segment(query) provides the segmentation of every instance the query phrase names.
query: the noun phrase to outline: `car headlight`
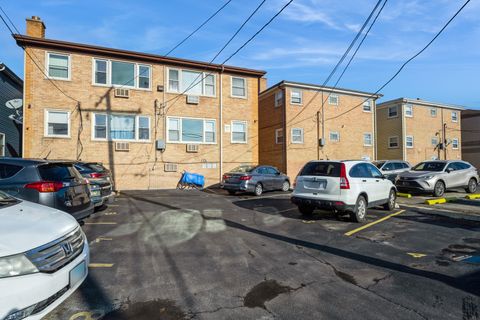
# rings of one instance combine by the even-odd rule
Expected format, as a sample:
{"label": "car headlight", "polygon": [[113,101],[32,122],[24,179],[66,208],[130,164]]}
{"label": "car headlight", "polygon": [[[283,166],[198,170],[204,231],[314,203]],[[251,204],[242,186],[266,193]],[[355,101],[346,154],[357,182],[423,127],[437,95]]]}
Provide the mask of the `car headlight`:
{"label": "car headlight", "polygon": [[5,257],[0,257],[0,278],[10,277],[29,274],[38,272],[38,269],[33,264],[25,255],[21,254]]}
{"label": "car headlight", "polygon": [[425,180],[429,180],[435,177],[433,176],[424,176],[423,179]]}

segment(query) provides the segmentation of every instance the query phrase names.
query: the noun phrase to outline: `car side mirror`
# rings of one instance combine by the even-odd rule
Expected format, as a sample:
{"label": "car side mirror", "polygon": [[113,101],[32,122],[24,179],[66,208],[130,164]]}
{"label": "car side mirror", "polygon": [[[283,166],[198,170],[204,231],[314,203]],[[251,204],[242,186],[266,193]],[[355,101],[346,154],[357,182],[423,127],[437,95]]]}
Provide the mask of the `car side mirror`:
{"label": "car side mirror", "polygon": [[275,174],[276,175],[280,175],[281,173],[277,171]]}
{"label": "car side mirror", "polygon": [[454,170],[451,168],[447,168],[446,171],[448,173],[450,173]]}

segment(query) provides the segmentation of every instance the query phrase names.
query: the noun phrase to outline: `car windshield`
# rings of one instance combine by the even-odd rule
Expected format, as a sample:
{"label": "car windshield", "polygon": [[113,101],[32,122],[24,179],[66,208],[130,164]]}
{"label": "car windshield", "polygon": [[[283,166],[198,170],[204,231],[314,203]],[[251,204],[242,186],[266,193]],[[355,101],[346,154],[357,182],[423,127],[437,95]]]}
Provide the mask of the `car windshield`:
{"label": "car windshield", "polygon": [[248,173],[253,171],[256,167],[257,166],[253,166],[246,165],[242,166],[239,166],[235,168],[230,171],[232,173]]}
{"label": "car windshield", "polygon": [[438,172],[443,171],[446,165],[446,163],[440,162],[422,162],[414,167],[412,170],[415,171],[434,171]]}
{"label": "car windshield", "polygon": [[384,161],[374,161],[373,163],[379,170],[386,162]]}

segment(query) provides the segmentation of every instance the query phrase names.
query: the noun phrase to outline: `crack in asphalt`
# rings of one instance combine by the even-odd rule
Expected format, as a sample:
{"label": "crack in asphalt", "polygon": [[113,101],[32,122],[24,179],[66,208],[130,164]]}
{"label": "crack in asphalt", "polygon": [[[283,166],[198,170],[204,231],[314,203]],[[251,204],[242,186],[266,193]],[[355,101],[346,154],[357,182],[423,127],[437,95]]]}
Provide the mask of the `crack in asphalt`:
{"label": "crack in asphalt", "polygon": [[[423,319],[428,319],[427,317],[420,313],[416,310],[403,305],[389,298],[383,296],[373,290],[370,289],[371,286],[367,287],[363,287],[357,283],[352,275],[339,271],[334,265],[327,261],[319,258],[307,252],[304,248],[300,246],[296,246],[301,252],[313,259],[331,268],[335,275],[343,281],[351,284],[361,289],[365,290],[386,301],[404,309],[412,312],[416,314]],[[374,285],[379,284],[377,283],[384,280],[389,277],[385,277],[385,279],[379,279]],[[390,277],[394,275],[390,274]]]}

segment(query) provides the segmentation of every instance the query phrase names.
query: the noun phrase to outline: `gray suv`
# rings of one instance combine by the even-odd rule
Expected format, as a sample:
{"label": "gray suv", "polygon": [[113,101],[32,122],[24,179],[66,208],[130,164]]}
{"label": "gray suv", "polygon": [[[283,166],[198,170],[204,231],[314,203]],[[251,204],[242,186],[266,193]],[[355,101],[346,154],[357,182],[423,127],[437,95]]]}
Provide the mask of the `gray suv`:
{"label": "gray suv", "polygon": [[380,160],[372,162],[381,172],[386,177],[393,182],[394,182],[398,175],[403,172],[409,171],[411,168],[411,166],[408,162],[400,160]]}
{"label": "gray suv", "polygon": [[432,193],[435,197],[441,197],[447,189],[458,188],[463,188],[469,193],[476,193],[479,180],[477,169],[467,162],[463,161],[425,161],[420,163],[407,172],[401,173],[396,181],[396,186],[399,191],[415,191]]}
{"label": "gray suv", "polygon": [[94,212],[94,206],[90,198],[89,188],[87,182],[74,167],[73,162],[63,161],[11,158],[0,158],[0,189],[15,197],[58,209],[68,213],[80,220],[90,215]]}

